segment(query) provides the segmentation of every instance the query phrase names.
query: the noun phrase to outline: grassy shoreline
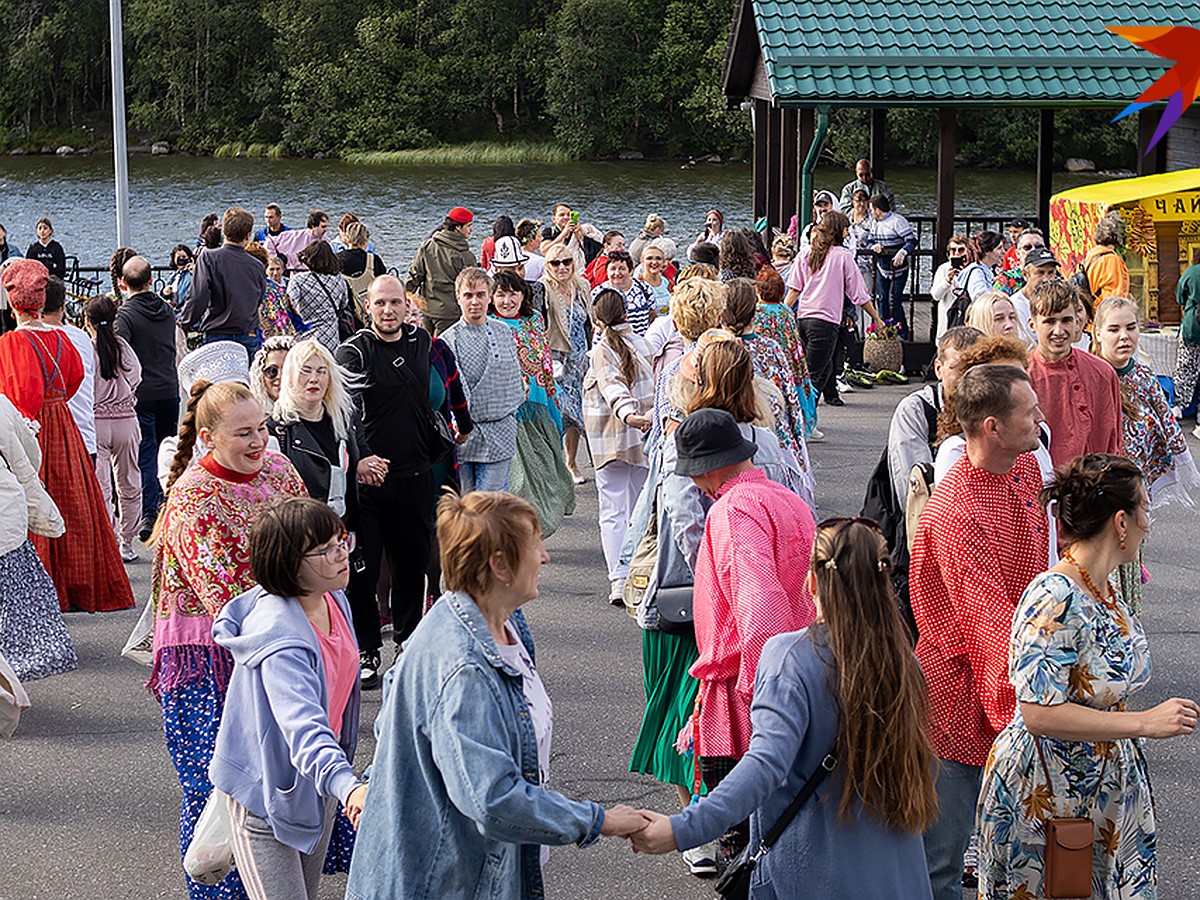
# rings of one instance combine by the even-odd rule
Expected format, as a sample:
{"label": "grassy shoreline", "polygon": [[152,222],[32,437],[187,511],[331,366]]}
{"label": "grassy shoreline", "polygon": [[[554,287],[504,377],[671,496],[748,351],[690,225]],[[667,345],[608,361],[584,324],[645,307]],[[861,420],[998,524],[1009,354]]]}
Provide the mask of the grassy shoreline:
{"label": "grassy shoreline", "polygon": [[349,163],[359,165],[436,165],[509,164],[530,163],[559,164],[572,162],[576,159],[567,150],[553,143],[523,142],[504,143],[488,142],[471,143],[393,151],[353,151],[343,154],[343,159]]}

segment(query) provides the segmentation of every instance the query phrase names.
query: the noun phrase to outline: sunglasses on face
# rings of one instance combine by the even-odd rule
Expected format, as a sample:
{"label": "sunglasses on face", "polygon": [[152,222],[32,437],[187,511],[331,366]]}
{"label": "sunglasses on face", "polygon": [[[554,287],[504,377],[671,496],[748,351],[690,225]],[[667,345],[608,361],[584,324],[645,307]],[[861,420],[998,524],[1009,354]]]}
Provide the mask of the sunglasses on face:
{"label": "sunglasses on face", "polygon": [[554,266],[568,266],[573,265],[573,260],[567,259],[556,259],[552,260],[548,260],[547,263]]}
{"label": "sunglasses on face", "polygon": [[263,372],[266,377],[273,380],[279,378],[281,370],[279,366],[271,365],[264,367]]}

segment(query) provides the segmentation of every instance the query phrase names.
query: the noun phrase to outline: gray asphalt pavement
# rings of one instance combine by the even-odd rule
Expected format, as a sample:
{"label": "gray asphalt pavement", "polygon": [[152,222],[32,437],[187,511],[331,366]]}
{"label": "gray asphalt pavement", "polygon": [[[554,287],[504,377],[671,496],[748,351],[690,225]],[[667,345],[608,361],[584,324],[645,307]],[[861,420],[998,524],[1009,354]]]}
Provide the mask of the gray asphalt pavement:
{"label": "gray asphalt pavement", "polygon": [[[178,783],[163,744],[158,704],[141,688],[148,672],[117,656],[138,612],[92,616],[73,614],[67,620],[81,657],[79,671],[29,685],[33,706],[12,741],[0,742],[0,900],[47,898],[185,898],[178,854]],[[640,635],[633,621],[607,603],[593,483],[580,487],[578,512],[546,543],[552,560],[542,576],[542,595],[526,608],[538,645],[540,669],[556,708],[551,783],[571,796],[673,811],[675,792],[626,770],[643,707]],[[1138,701],[1141,708],[1175,695],[1197,696],[1195,657],[1200,618],[1196,603],[1196,535],[1200,530],[1200,516],[1173,508],[1157,516],[1145,557],[1154,580],[1147,586],[1145,621],[1154,657],[1154,680]],[[578,900],[712,897],[710,885],[686,874],[679,857],[635,857],[623,842],[606,838],[586,850],[556,847],[545,870],[549,897]],[[821,426],[829,438],[811,448],[817,470],[819,517],[858,513],[867,477],[879,457],[892,407],[910,387],[881,387],[848,395],[845,409],[822,408]],[[1194,810],[1200,741],[1181,737],[1147,747],[1159,815],[1160,898],[1200,897],[1200,830]],[[369,727],[378,708],[378,693],[367,694],[358,764],[367,764],[373,749]],[[137,598],[147,597],[150,563],[147,557],[129,566]],[[325,877],[320,897],[341,897],[345,879]]]}

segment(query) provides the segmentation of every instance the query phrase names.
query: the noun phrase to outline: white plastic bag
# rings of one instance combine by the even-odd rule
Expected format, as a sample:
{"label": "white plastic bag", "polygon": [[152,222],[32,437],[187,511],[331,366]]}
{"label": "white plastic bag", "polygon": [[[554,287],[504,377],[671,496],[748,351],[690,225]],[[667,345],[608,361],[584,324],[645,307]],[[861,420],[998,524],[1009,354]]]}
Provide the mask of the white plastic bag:
{"label": "white plastic bag", "polygon": [[22,712],[30,708],[30,700],[16,674],[2,654],[0,654],[0,736],[10,738],[16,729]]}
{"label": "white plastic bag", "polygon": [[229,807],[231,798],[214,788],[198,820],[183,862],[186,873],[194,881],[203,885],[216,885],[228,875],[234,865],[232,836]]}
{"label": "white plastic bag", "polygon": [[154,617],[153,598],[146,601],[141,614],[121,652],[122,656],[149,667],[153,662],[153,637]]}

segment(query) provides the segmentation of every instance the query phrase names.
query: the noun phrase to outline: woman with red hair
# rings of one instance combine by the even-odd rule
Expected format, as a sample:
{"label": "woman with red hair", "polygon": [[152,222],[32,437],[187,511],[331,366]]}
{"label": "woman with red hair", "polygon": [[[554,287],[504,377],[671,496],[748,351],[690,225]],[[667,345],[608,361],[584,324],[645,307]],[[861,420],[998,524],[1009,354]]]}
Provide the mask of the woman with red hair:
{"label": "woman with red hair", "polygon": [[32,534],[33,543],[56,588],[61,608],[92,612],[125,609],[134,606],[130,585],[120,558],[116,537],[108,518],[95,467],[66,403],[78,389],[85,375],[81,358],[64,332],[40,321],[50,272],[36,260],[19,260],[4,270],[3,285],[17,319],[18,329],[0,335],[0,392],[7,396],[25,418],[38,422],[38,441],[43,455],[39,476],[63,517],[67,533],[57,540]]}

